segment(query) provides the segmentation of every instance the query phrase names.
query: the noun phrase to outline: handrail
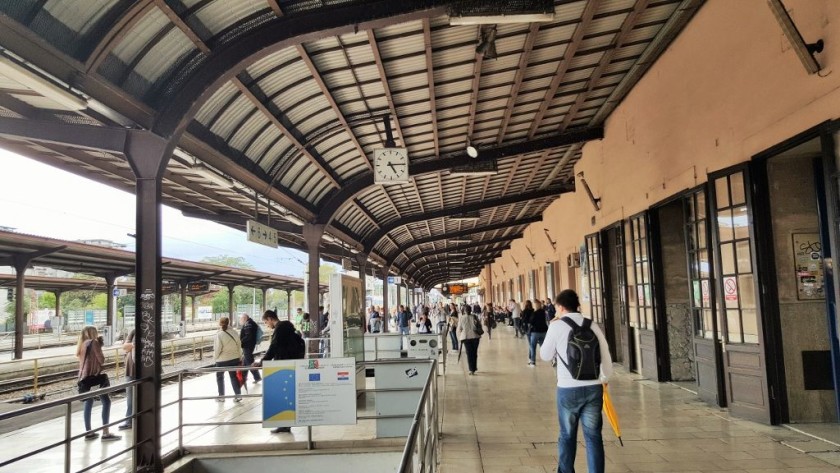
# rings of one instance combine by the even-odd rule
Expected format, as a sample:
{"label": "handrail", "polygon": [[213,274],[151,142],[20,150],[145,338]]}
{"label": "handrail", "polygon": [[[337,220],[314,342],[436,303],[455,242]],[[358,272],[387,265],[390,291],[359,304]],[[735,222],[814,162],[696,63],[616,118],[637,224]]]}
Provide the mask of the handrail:
{"label": "handrail", "polygon": [[[366,362],[362,365],[373,367],[411,362],[430,363],[431,368],[422,388],[377,388],[360,390],[360,392],[397,392],[420,391],[420,397],[414,414],[370,415],[357,415],[358,420],[399,419],[412,419],[401,458],[400,473],[414,472],[410,465],[413,458],[421,457],[422,472],[436,472],[437,430],[437,360],[410,360],[402,359]],[[51,449],[65,445],[64,472],[70,472],[72,442],[84,437],[87,431],[73,435],[71,429],[72,404],[78,402],[154,381],[151,376],[118,384],[86,393],[45,402],[0,414],[0,422],[60,406],[64,406],[65,430],[64,439],[21,454],[0,463],[1,468]],[[184,422],[183,403],[187,401],[214,399],[219,396],[184,396],[184,380],[187,375],[234,371],[251,370],[251,366],[214,367],[182,369],[162,375],[160,381],[178,379],[178,395],[176,399],[160,405],[160,410],[178,405],[177,426],[161,433],[161,437],[178,433],[177,445],[161,449],[161,456],[179,456],[191,448],[184,444],[183,429],[189,427],[262,424],[262,420],[250,421]],[[150,439],[140,440],[135,438],[127,447],[84,466],[79,472],[88,471],[135,450]],[[90,431],[96,432],[128,419],[134,419],[149,412],[141,410]],[[307,428],[307,449],[315,448],[312,438],[312,428]],[[240,397],[255,398],[261,395],[242,393]]]}
{"label": "handrail", "polygon": [[[424,412],[424,407],[428,399],[430,390],[437,375],[437,360],[434,361],[422,391],[421,395],[410,429],[402,455],[400,465],[397,471],[401,473],[414,471],[408,466],[412,459],[412,453],[413,447],[419,432],[420,422]],[[434,448],[437,448],[437,440],[435,437],[434,442]]]}

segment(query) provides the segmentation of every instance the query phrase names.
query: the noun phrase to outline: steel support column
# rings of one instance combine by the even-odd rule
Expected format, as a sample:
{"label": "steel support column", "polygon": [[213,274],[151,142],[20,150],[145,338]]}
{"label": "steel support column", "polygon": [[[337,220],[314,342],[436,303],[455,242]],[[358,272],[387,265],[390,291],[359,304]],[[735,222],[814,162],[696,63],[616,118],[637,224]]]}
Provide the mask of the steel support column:
{"label": "steel support column", "polygon": [[390,317],[389,306],[389,289],[388,284],[389,268],[383,266],[382,270],[383,286],[383,298],[382,315],[384,323],[383,326],[383,332],[389,332],[389,321]]}
{"label": "steel support column", "polygon": [[358,265],[358,273],[362,283],[363,313],[363,323],[362,329],[363,333],[367,331],[367,325],[366,320],[368,306],[367,305],[366,271],[368,262],[367,259],[368,258],[367,254],[361,253],[354,254],[354,256]]}
{"label": "steel support column", "polygon": [[161,428],[160,419],[161,399],[160,395],[161,377],[161,201],[162,174],[170,156],[168,145],[163,139],[144,131],[130,130],[126,144],[125,154],[136,178],[136,301],[137,313],[135,319],[135,361],[138,379],[152,379],[136,386],[135,405],[136,417],[134,440],[137,445],[134,455],[135,472],[163,472],[161,457]]}
{"label": "steel support column", "polygon": [[228,315],[230,326],[233,327],[234,325],[234,296],[235,284],[227,284],[228,294]]}
{"label": "steel support column", "polygon": [[262,294],[262,298],[260,307],[261,309],[259,316],[260,315],[261,318],[261,316],[266,310],[266,308],[267,288],[262,288],[261,290]]}
{"label": "steel support column", "polygon": [[180,285],[180,318],[181,324],[184,328],[186,325],[186,301],[187,297],[186,290],[187,285],[184,281]]}
{"label": "steel support column", "polygon": [[[320,253],[319,246],[324,233],[324,225],[305,224],[303,227],[303,235],[308,251],[308,275],[307,300],[308,304],[306,310],[310,315],[310,321],[313,331],[309,332],[319,334],[323,328],[320,324],[318,313],[320,286],[319,278],[320,258]],[[317,341],[316,346],[317,351]]]}
{"label": "steel support column", "polygon": [[191,323],[195,324],[196,314],[197,316],[197,309],[195,301],[196,297],[196,296],[192,295],[190,296],[191,304]]}
{"label": "steel support column", "polygon": [[60,299],[63,291],[57,290],[52,292],[55,296],[55,312],[57,320],[57,323],[53,330],[57,330],[59,335],[64,331],[63,320],[61,316],[61,303]]}
{"label": "steel support column", "polygon": [[14,353],[13,360],[22,359],[24,332],[24,328],[26,325],[24,310],[25,272],[29,265],[30,259],[15,257],[16,282],[15,299],[15,336]]}
{"label": "steel support column", "polygon": [[[107,295],[106,320],[106,325],[111,327],[111,331],[112,335],[115,334],[116,324],[115,309],[114,298],[115,300],[114,291],[116,288],[115,281],[116,283],[116,275],[105,275]],[[116,336],[112,336],[112,341],[116,340]]]}

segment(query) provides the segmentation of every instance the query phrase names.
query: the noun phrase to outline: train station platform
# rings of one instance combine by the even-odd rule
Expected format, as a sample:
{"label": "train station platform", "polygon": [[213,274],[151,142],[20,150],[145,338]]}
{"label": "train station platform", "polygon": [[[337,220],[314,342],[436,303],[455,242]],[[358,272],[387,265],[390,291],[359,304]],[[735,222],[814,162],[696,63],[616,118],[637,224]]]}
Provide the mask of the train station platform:
{"label": "train station platform", "polygon": [[[731,417],[725,409],[714,408],[700,401],[694,393],[675,384],[653,382],[618,369],[609,387],[621,421],[624,446],[620,446],[608,424],[603,425],[608,472],[637,472],[824,473],[840,471],[840,445],[827,442],[784,427],[769,426]],[[439,379],[442,425],[439,460],[441,473],[555,472],[557,464],[557,426],[555,400],[555,373],[548,363],[538,361],[536,367],[527,367],[527,345],[523,339],[515,339],[506,327],[482,338],[476,376],[467,376],[465,359],[456,365],[457,352],[450,352],[445,376]],[[307,438],[306,428],[293,428],[291,433],[274,434],[258,425],[228,425],[184,427],[184,444],[201,445],[204,451],[224,450],[235,444],[261,444],[266,451],[301,449]],[[211,374],[184,381],[184,397],[207,397],[184,403],[184,422],[223,423],[254,421],[260,419],[260,398],[247,396],[242,403],[216,402],[215,376]],[[334,449],[381,451],[401,451],[405,439],[375,439],[374,420],[360,420],[356,426],[312,427],[312,439]],[[56,418],[0,436],[0,461],[63,438],[66,425],[59,411]],[[114,442],[76,440],[71,447],[72,472],[130,446],[132,431],[121,431],[122,439]],[[6,467],[3,471],[49,472],[62,470],[64,449],[57,448]],[[177,405],[163,408],[163,432],[177,426]],[[163,387],[163,406],[177,398],[177,383]],[[111,421],[119,419],[125,411],[124,399],[113,399]],[[81,411],[71,416],[72,435],[84,432]],[[94,471],[128,471],[130,459]],[[578,471],[586,471],[582,435],[579,439]],[[372,398],[359,403],[359,416],[372,413]],[[163,438],[163,450],[169,451],[178,443],[176,435]],[[94,404],[93,426],[100,425],[100,404]],[[250,395],[260,395],[262,385],[249,383]],[[226,393],[232,394],[226,378]]]}

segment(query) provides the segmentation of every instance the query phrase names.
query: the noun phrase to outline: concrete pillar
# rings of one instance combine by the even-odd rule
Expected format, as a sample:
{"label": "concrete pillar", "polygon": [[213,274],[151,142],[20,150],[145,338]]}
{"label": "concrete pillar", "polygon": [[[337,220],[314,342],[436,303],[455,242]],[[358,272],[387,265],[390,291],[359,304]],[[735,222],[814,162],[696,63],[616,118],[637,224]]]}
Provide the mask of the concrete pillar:
{"label": "concrete pillar", "polygon": [[266,306],[267,288],[261,288],[262,296],[261,304],[260,308],[261,310],[259,316],[260,318],[262,315],[266,310]]}
{"label": "concrete pillar", "polygon": [[230,326],[234,326],[234,294],[235,284],[227,284],[228,294],[228,317],[230,321]]}
{"label": "concrete pillar", "polygon": [[55,308],[57,320],[56,327],[53,328],[60,333],[64,332],[64,324],[63,320],[61,316],[61,303],[60,299],[63,291],[58,290],[53,292],[55,296],[56,302],[56,306]]}
{"label": "concrete pillar", "polygon": [[287,320],[291,322],[291,294],[292,290],[290,289],[286,289],[287,297]]}
{"label": "concrete pillar", "polygon": [[195,303],[196,296],[190,296],[191,304],[191,323],[195,324],[196,314],[197,316],[197,312],[196,301]]}

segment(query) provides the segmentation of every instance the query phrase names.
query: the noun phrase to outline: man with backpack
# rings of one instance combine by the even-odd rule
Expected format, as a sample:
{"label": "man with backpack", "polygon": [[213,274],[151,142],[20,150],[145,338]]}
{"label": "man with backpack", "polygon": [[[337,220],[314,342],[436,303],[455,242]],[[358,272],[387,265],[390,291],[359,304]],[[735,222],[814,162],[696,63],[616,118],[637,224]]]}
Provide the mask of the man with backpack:
{"label": "man with backpack", "polygon": [[578,421],[582,424],[586,445],[588,469],[589,473],[603,473],[605,469],[604,449],[601,431],[602,423],[603,385],[612,373],[612,363],[607,342],[600,328],[590,320],[579,313],[580,305],[578,296],[573,290],[564,290],[555,299],[558,318],[550,323],[545,340],[540,349],[540,357],[547,362],[558,357],[556,398],[560,431],[558,442],[559,462],[557,473],[573,473],[577,442]]}
{"label": "man with backpack", "polygon": [[[254,352],[256,347],[262,341],[263,335],[263,331],[259,326],[247,313],[243,313],[240,317],[241,330],[240,331],[240,340],[243,354],[242,363],[245,367],[254,363]],[[250,370],[254,378],[254,384],[261,381],[260,371],[256,369]],[[242,371],[243,385],[247,382],[248,371]]]}

